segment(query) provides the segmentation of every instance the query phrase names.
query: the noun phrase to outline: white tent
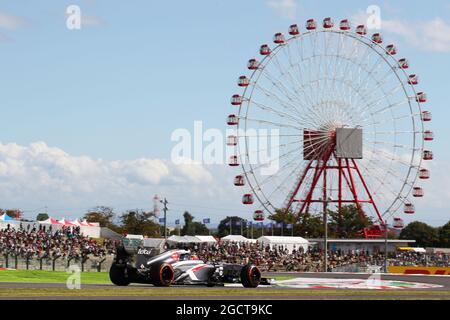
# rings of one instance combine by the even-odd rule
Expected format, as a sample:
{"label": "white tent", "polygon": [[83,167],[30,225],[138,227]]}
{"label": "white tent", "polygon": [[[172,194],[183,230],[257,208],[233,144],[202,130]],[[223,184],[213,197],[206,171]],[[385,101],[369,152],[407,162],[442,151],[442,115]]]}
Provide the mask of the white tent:
{"label": "white tent", "polygon": [[100,226],[98,222],[88,222],[87,219],[84,219],[81,223],[86,226],[94,227],[98,227]]}
{"label": "white tent", "polygon": [[201,240],[196,237],[192,236],[183,236],[171,235],[167,240],[167,242],[172,243],[198,243],[202,242]]}
{"label": "white tent", "polygon": [[202,242],[205,243],[216,243],[217,241],[214,237],[210,235],[206,236],[195,235],[197,236],[194,236]]}
{"label": "white tent", "polygon": [[62,227],[62,224],[57,220],[51,217],[48,218],[48,219],[41,221],[37,221],[41,224],[46,224],[57,225],[61,225]]}
{"label": "white tent", "polygon": [[71,222],[73,224],[80,227],[86,226],[90,226],[89,225],[88,223],[84,223],[79,220],[80,219],[75,219],[75,220]]}
{"label": "white tent", "polygon": [[134,239],[143,240],[144,238],[144,236],[143,235],[131,234],[127,234],[125,237],[125,238],[130,239]]}
{"label": "white tent", "polygon": [[0,215],[0,221],[12,221],[16,220],[12,218],[4,213],[5,214]]}
{"label": "white tent", "polygon": [[164,246],[165,239],[163,238],[144,238],[143,241],[143,245],[144,247],[157,248],[162,249]]}
{"label": "white tent", "polygon": [[254,243],[257,241],[254,239],[249,239],[241,235],[229,235],[222,238],[221,237],[221,241],[239,242],[249,242]]}
{"label": "white tent", "polygon": [[167,238],[167,242],[172,243],[170,244],[177,243],[182,243],[183,237],[175,235],[173,235]]}
{"label": "white tent", "polygon": [[262,247],[268,245],[272,248],[282,247],[292,252],[293,249],[297,249],[302,248],[306,251],[309,245],[309,241],[301,237],[279,236],[261,236],[258,240]]}
{"label": "white tent", "polygon": [[73,224],[73,223],[69,221],[64,218],[60,219],[62,220],[58,220],[58,224],[59,223],[65,226],[75,226],[75,224]]}
{"label": "white tent", "polygon": [[182,237],[182,242],[187,243],[200,243],[201,241],[201,240],[194,236],[192,236],[186,235]]}

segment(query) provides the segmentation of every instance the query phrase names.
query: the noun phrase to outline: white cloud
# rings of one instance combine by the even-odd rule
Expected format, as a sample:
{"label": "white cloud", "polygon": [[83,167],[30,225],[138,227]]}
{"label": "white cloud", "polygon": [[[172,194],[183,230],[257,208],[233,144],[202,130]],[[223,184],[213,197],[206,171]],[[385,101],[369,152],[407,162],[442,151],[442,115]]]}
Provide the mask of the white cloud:
{"label": "white cloud", "polygon": [[290,19],[294,19],[296,16],[297,7],[297,3],[296,0],[267,0],[266,2],[269,7],[271,8],[278,14],[285,18]]}
{"label": "white cloud", "polygon": [[429,50],[433,51],[442,52],[450,52],[450,25],[440,18],[435,18],[435,19],[427,23],[422,31],[424,37],[420,40],[424,40],[419,44],[425,47],[429,46]]}
{"label": "white cloud", "polygon": [[[101,204],[114,205],[122,203],[139,204],[148,203],[151,207],[151,197],[156,193],[163,194],[188,203],[196,202],[201,203],[202,199],[211,200],[214,194],[227,194],[221,191],[224,179],[215,180],[209,169],[197,164],[187,165],[176,165],[167,160],[143,158],[132,160],[107,161],[86,156],[73,156],[58,148],[52,147],[43,142],[37,142],[25,147],[14,143],[0,144],[0,207],[14,207],[25,208],[34,206],[41,207],[48,205],[55,207],[70,208],[82,206],[86,208]],[[225,184],[231,188],[231,180]],[[70,212],[64,214],[70,217]]]}
{"label": "white cloud", "polygon": [[397,20],[382,20],[382,29],[388,32],[401,37],[409,44],[424,51],[437,52],[450,52],[450,25],[440,18],[436,18],[429,21],[413,23],[415,22],[408,22]]}
{"label": "white cloud", "polygon": [[[0,208],[18,208],[31,211],[26,212],[26,217],[35,218],[37,211],[32,209],[49,206],[49,213],[57,218],[72,218],[82,216],[87,209],[97,205],[106,205],[114,207],[118,213],[126,209],[141,208],[152,209],[152,195],[157,194],[169,200],[169,221],[180,218],[184,210],[189,210],[198,219],[209,217],[215,222],[227,215],[239,215],[247,218],[251,218],[252,208],[241,204],[241,196],[248,188],[235,188],[232,182],[234,176],[238,172],[225,165],[208,165],[190,164],[176,165],[167,160],[144,158],[132,160],[109,161],[83,156],[73,156],[59,148],[51,147],[42,141],[25,146],[13,143],[5,144],[0,143]],[[427,164],[431,172],[431,180],[419,182],[424,188],[426,196],[422,199],[414,199],[417,215],[404,217],[408,221],[415,219],[438,225],[445,223],[448,218],[450,192],[447,187],[450,183],[450,163],[435,161]]]}
{"label": "white cloud", "polygon": [[3,28],[11,30],[15,30],[19,28],[24,26],[26,24],[26,20],[23,18],[5,13],[6,12],[0,12],[0,28]]}
{"label": "white cloud", "polygon": [[[450,52],[450,25],[441,18],[437,17],[428,21],[417,21],[395,20],[384,19],[381,15],[381,32],[385,31],[391,34],[396,35],[403,39],[408,44],[423,51],[434,52]],[[360,11],[352,17],[352,21],[356,24],[366,24],[368,16],[365,12]]]}

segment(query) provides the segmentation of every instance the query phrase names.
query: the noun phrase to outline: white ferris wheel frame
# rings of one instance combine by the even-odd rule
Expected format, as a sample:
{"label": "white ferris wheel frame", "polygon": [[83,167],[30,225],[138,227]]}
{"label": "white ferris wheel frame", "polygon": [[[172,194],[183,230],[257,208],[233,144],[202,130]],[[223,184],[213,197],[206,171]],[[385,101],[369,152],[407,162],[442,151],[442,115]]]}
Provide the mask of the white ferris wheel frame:
{"label": "white ferris wheel frame", "polygon": [[[423,159],[421,155],[424,149],[425,141],[416,137],[417,134],[423,134],[424,130],[423,118],[419,120],[414,117],[422,115],[421,103],[415,99],[418,93],[412,84],[405,83],[405,79],[409,76],[404,69],[399,67],[399,61],[393,56],[388,54],[386,49],[381,45],[372,41],[368,36],[362,35],[349,31],[326,29],[320,29],[306,32],[286,38],[285,42],[277,45],[271,49],[271,53],[263,57],[258,64],[258,68],[252,72],[249,78],[250,85],[245,87],[242,94],[242,102],[239,106],[237,133],[242,126],[245,133],[248,128],[248,122],[253,121],[247,117],[250,109],[253,95],[255,88],[268,65],[276,59],[282,48],[289,46],[291,42],[296,41],[301,37],[302,41],[308,37],[312,37],[321,33],[330,33],[337,34],[341,37],[350,37],[354,46],[361,45],[365,46],[365,51],[376,53],[381,62],[388,66],[389,70],[394,74],[399,84],[399,89],[403,92],[408,104],[411,119],[412,147],[411,154],[408,165],[409,167],[400,190],[396,191],[390,191],[396,193],[391,203],[387,208],[383,208],[382,214],[383,218],[390,218],[399,210],[400,206],[410,202],[408,199],[414,186],[418,180],[419,170],[421,168]],[[270,196],[266,195],[261,187],[261,183],[254,174],[256,169],[249,160],[249,152],[248,137],[245,137],[244,148],[245,152],[238,155],[245,178],[254,196],[255,195],[261,206],[266,212],[271,213],[278,209],[271,203]],[[301,167],[303,160],[299,160],[296,170]],[[372,76],[373,70],[367,73],[367,77]],[[361,86],[355,91],[360,95]],[[238,137],[237,148],[239,149],[240,140]],[[414,163],[418,154],[418,163]],[[410,95],[407,88],[414,94]],[[414,111],[418,109],[418,114]],[[244,120],[243,125],[240,120]],[[356,63],[360,68],[360,64]],[[385,108],[392,107],[392,105]]]}

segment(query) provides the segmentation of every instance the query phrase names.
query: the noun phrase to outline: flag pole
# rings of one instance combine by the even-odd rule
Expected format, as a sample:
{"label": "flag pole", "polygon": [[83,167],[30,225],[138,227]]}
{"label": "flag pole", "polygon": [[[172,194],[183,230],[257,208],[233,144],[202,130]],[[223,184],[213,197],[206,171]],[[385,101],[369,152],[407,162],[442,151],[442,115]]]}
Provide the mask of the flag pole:
{"label": "flag pole", "polygon": [[163,203],[164,207],[163,209],[164,213],[164,237],[166,241],[167,239],[167,222],[166,224],[167,214],[168,209],[167,206],[168,202],[165,197],[163,202],[162,200],[159,202]]}

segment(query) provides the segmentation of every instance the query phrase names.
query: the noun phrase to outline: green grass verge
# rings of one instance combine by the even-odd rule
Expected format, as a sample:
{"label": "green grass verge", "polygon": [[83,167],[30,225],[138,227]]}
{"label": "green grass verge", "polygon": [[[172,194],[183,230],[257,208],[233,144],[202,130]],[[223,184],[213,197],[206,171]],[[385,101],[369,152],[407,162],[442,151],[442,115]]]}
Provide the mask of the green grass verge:
{"label": "green grass verge", "polygon": [[[0,282],[10,282],[33,283],[65,283],[70,275],[69,273],[58,271],[30,270],[0,270]],[[108,273],[106,272],[83,272],[81,275],[81,284],[111,284]],[[279,281],[286,280],[294,278],[293,276],[281,276],[277,277],[270,277]]]}
{"label": "green grass verge", "polygon": [[[11,282],[34,283],[65,283],[70,275],[69,273],[57,271],[31,270],[0,270],[0,282]],[[81,283],[88,284],[110,284],[111,282],[109,276],[107,272],[82,272],[81,275]]]}

